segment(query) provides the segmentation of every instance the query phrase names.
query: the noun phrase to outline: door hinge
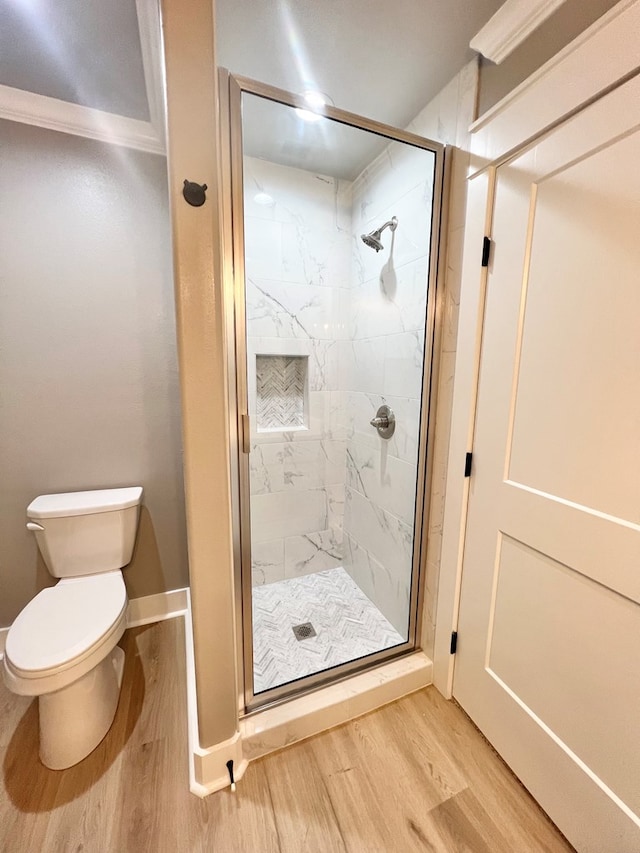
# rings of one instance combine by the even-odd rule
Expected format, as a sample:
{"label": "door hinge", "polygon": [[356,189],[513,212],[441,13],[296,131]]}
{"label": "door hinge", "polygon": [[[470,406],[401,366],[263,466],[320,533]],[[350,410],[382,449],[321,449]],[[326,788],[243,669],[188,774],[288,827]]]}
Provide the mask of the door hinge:
{"label": "door hinge", "polygon": [[457,641],[458,635],[457,631],[453,631],[451,635],[450,650],[450,654],[456,654],[457,648]]}
{"label": "door hinge", "polygon": [[491,239],[486,236],[483,239],[482,260],[481,267],[488,267],[490,258],[492,243]]}
{"label": "door hinge", "polygon": [[471,476],[472,468],[472,463],[473,455],[471,452],[467,452],[465,458],[464,477],[467,478]]}

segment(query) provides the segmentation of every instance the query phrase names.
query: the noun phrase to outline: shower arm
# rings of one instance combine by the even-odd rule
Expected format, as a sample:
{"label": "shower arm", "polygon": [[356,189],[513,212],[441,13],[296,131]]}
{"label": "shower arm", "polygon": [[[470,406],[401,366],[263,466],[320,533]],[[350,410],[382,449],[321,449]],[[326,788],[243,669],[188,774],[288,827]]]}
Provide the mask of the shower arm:
{"label": "shower arm", "polygon": [[379,229],[374,233],[381,235],[386,228],[390,228],[392,232],[396,229],[398,222],[397,218],[394,216],[389,220]]}

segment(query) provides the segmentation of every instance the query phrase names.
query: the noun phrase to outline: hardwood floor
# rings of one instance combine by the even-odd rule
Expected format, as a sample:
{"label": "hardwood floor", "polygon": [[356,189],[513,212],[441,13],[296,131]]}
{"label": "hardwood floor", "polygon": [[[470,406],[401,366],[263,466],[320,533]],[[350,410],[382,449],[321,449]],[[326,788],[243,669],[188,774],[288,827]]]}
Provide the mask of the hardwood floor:
{"label": "hardwood floor", "polygon": [[345,853],[394,853],[401,851],[432,851],[436,853],[526,853],[572,851],[570,847],[461,711],[431,687],[345,725],[250,764],[234,795],[227,790],[201,800],[188,792],[183,623],[181,618],[128,631],[121,643],[127,655],[122,694],[114,725],[101,745],[84,761],[67,771],[49,771],[37,759],[37,702],[13,695],[0,685],[2,788],[0,796],[0,849],[6,853],[193,853]]}

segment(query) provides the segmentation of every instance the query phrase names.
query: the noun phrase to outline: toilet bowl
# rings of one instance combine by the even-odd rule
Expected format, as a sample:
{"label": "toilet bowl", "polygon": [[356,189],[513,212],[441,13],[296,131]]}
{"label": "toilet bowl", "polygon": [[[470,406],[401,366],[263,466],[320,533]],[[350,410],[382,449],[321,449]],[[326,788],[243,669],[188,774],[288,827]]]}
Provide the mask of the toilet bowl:
{"label": "toilet bowl", "polygon": [[125,629],[127,597],[121,568],[130,562],[134,545],[142,488],[135,488],[41,496],[27,508],[28,528],[35,532],[39,547],[51,574],[62,579],[54,586],[41,591],[20,613],[9,630],[6,640],[3,674],[7,687],[16,694],[39,697],[40,736],[40,760],[50,769],[64,769],[82,760],[100,743],[112,724],[118,704],[124,663],[124,652],[117,645]]}

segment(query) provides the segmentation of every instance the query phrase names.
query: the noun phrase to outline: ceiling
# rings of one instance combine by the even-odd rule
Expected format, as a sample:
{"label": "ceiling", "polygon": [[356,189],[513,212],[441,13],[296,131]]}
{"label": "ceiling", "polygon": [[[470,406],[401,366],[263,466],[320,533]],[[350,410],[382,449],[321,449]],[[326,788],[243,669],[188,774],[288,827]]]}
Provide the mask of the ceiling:
{"label": "ceiling", "polygon": [[[328,94],[335,106],[402,128],[412,119],[473,55],[467,44],[501,4],[502,0],[317,0],[216,0],[218,63],[233,72],[295,92],[313,89]],[[0,7],[0,83],[133,118],[149,120],[135,0],[2,0]],[[293,112],[264,102],[246,111],[245,143],[248,153],[323,173],[352,179],[385,143],[363,132],[350,131],[326,120],[307,126]]]}
{"label": "ceiling", "polygon": [[399,127],[404,127],[460,69],[474,55],[468,46],[471,39],[501,5],[504,0],[216,0],[218,63],[233,72],[295,92],[313,89],[328,93],[336,106]]}
{"label": "ceiling", "polygon": [[[400,128],[405,128],[417,114],[473,56],[468,43],[504,0],[313,0],[216,0],[218,63],[232,72],[298,93],[311,89],[328,94],[335,106]],[[245,116],[245,149],[255,156],[352,180],[386,143],[364,132],[345,133],[335,124],[325,121],[307,127],[289,111],[288,116],[265,103],[262,108],[254,107]],[[314,149],[303,154],[301,145],[293,146],[291,141],[303,139]]]}

